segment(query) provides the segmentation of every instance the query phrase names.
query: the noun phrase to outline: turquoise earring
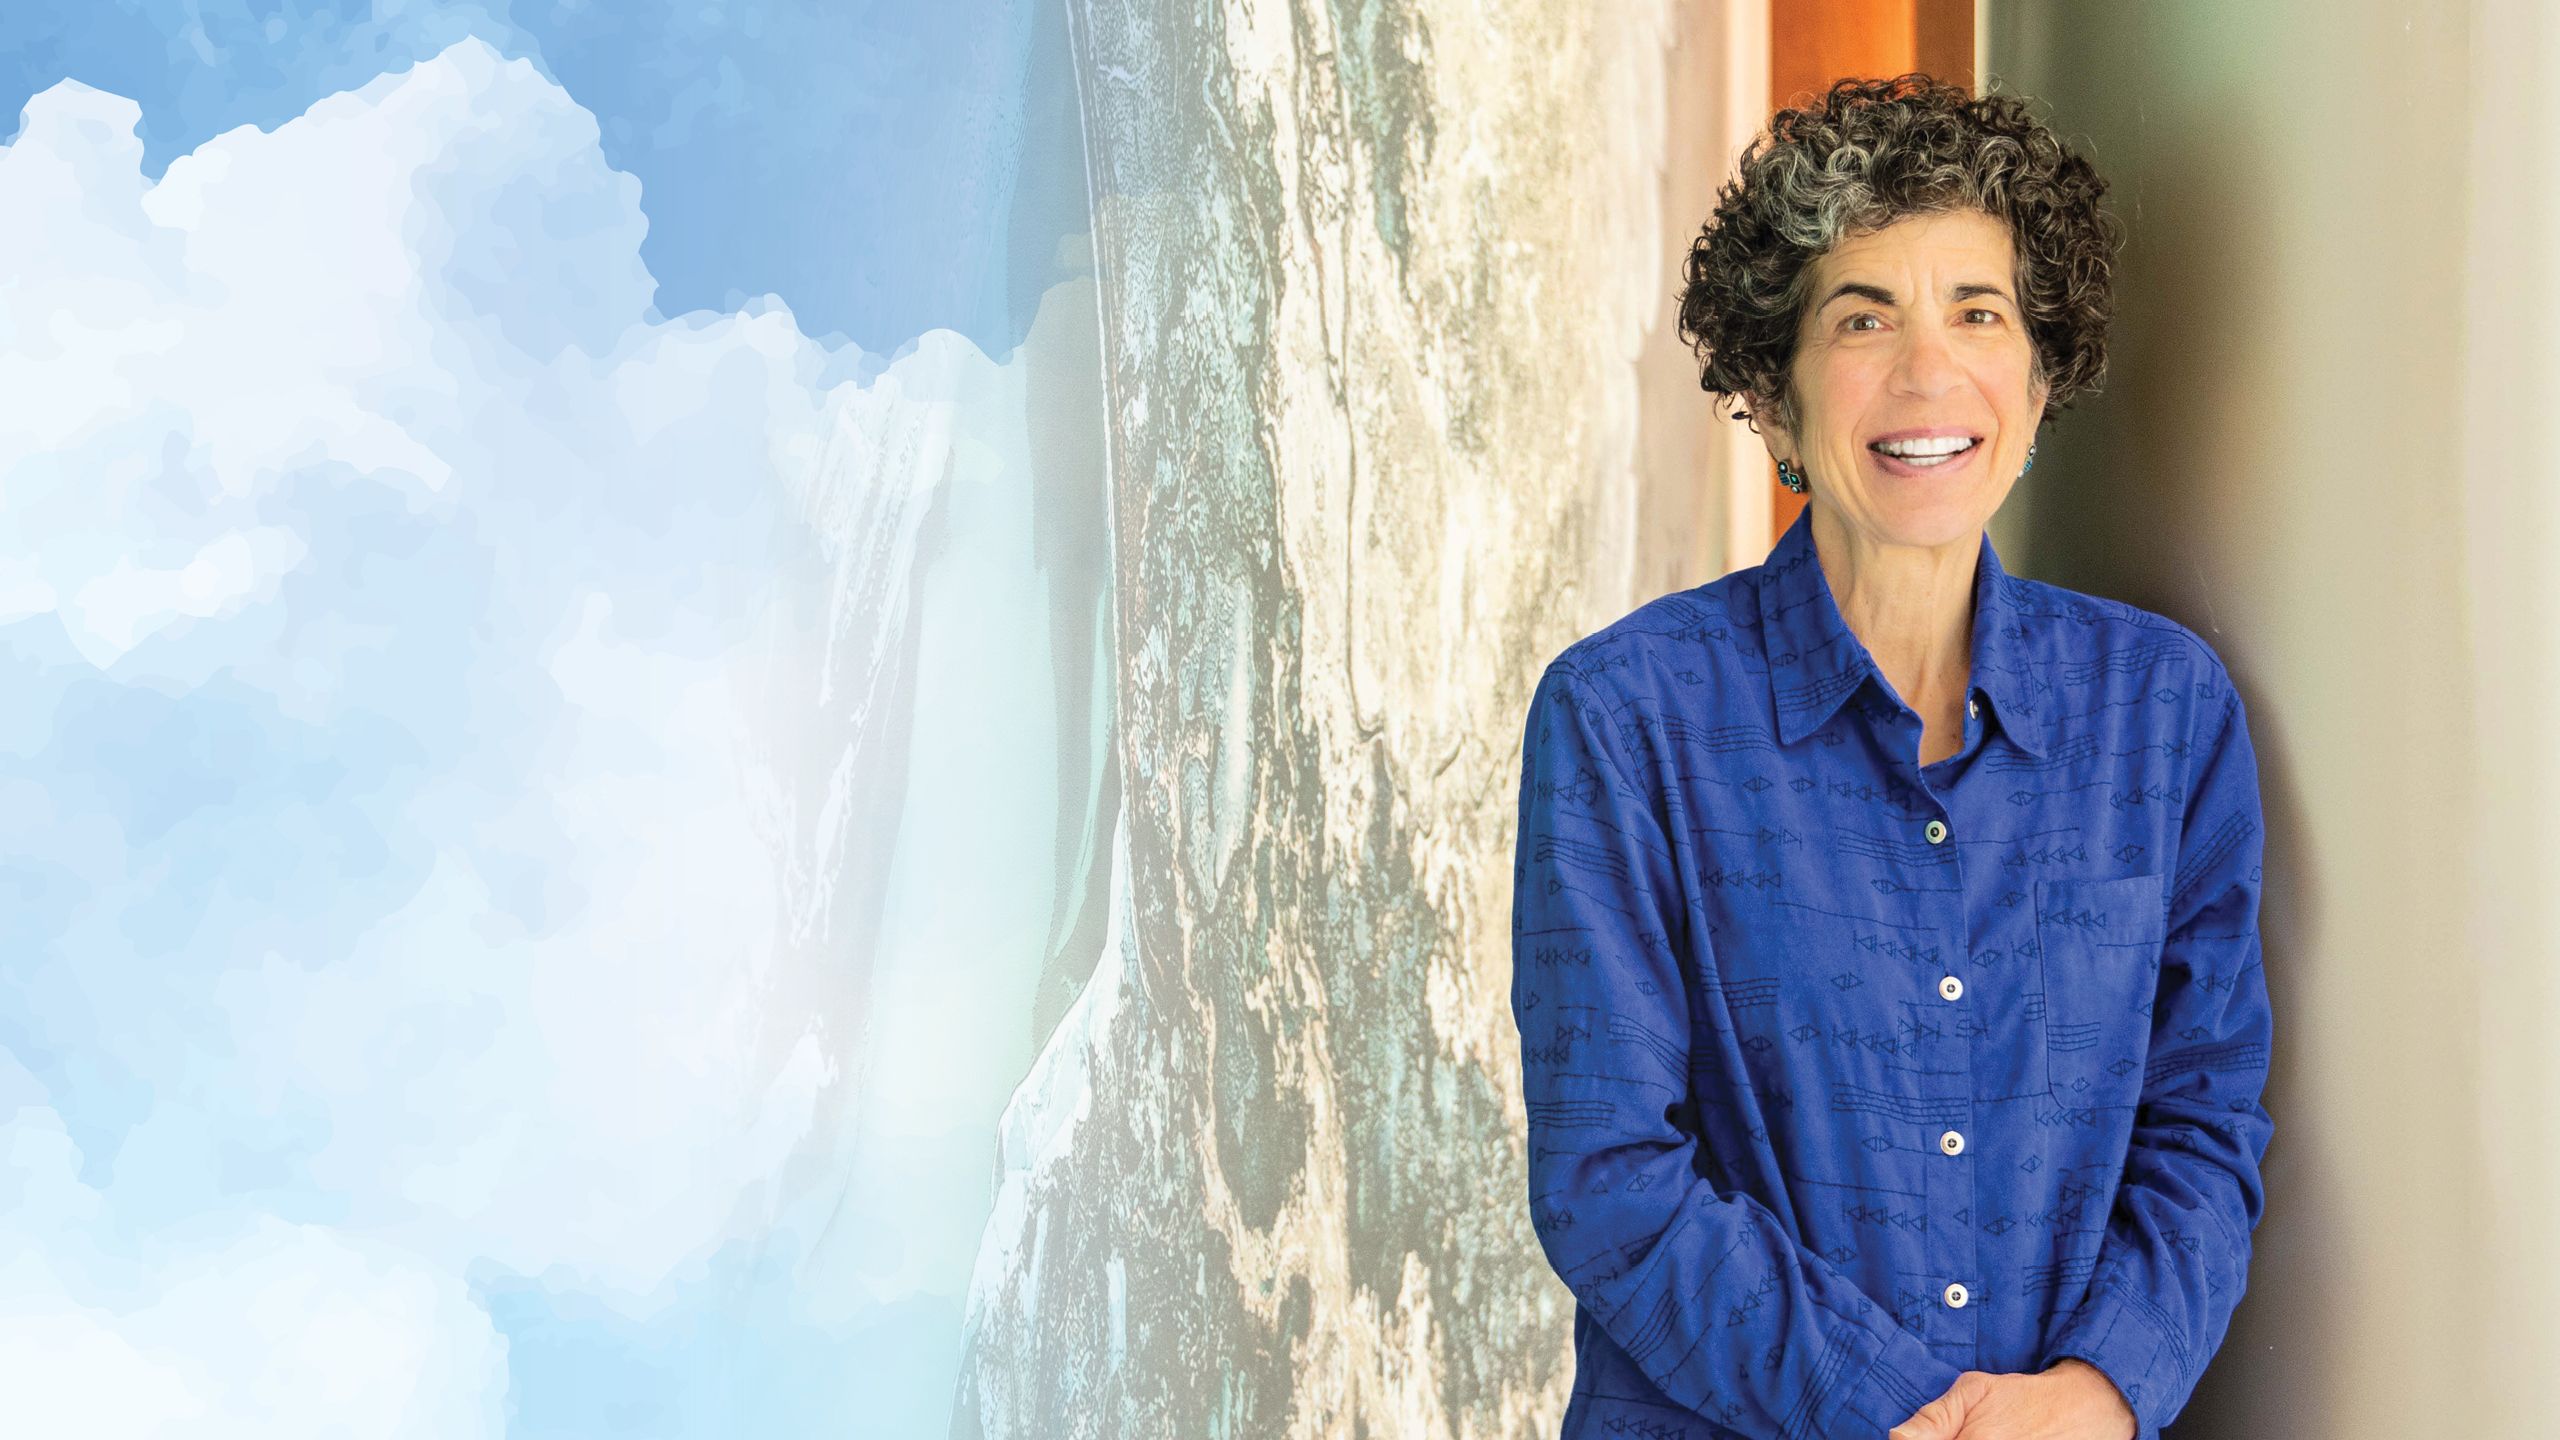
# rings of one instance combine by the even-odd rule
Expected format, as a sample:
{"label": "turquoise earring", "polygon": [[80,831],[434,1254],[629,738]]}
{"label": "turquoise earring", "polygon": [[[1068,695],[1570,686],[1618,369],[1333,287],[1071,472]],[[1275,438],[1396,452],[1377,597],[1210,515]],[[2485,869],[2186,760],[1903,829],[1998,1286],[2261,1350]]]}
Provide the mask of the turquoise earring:
{"label": "turquoise earring", "polygon": [[2036,450],[2035,442],[2031,442],[2030,446],[2020,473],[2022,478],[2033,466]]}

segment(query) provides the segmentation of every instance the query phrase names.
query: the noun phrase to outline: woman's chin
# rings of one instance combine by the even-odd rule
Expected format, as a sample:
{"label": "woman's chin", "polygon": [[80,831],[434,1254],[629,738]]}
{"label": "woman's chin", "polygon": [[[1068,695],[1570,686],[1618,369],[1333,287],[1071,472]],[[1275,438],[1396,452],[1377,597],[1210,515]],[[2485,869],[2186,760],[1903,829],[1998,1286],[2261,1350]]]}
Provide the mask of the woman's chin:
{"label": "woman's chin", "polygon": [[1983,531],[1990,515],[1983,499],[1968,488],[1964,493],[1909,497],[1896,504],[1891,496],[1876,496],[1881,502],[1871,516],[1878,539],[1890,545],[1937,548],[1976,539]]}

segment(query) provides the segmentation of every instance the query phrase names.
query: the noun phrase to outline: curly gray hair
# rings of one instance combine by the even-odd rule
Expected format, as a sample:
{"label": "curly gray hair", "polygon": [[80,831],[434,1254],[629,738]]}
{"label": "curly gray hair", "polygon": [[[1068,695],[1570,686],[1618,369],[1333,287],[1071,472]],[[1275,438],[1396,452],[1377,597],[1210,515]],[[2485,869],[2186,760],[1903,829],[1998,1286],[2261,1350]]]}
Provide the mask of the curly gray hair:
{"label": "curly gray hair", "polygon": [[1996,93],[1975,98],[1920,73],[1879,80],[1842,79],[1809,105],[1781,110],[1745,151],[1687,258],[1679,328],[1702,360],[1701,388],[1747,405],[1755,429],[1763,412],[1792,434],[1798,418],[1791,377],[1801,310],[1811,286],[1814,261],[1844,239],[1913,215],[1974,208],[2008,224],[2017,252],[2016,288],[2032,345],[2031,384],[2049,383],[2046,417],[2099,386],[2105,371],[2105,331],[2112,314],[2113,256],[2123,237],[2118,220],[2099,206],[2107,183],[2015,97]]}

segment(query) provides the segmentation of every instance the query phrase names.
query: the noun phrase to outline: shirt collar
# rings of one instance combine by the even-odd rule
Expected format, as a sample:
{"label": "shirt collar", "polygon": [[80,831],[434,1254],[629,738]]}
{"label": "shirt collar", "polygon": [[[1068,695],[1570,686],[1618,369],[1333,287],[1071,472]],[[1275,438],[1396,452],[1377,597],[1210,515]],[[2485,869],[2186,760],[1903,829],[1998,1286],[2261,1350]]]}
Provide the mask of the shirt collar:
{"label": "shirt collar", "polygon": [[[1870,653],[1844,621],[1814,549],[1809,506],[1801,510],[1762,564],[1758,579],[1764,641],[1780,739],[1789,745],[1821,727],[1870,676],[1883,694],[1890,689]],[[2027,616],[1987,534],[1982,535],[1974,584],[1971,642],[1971,690],[1989,699],[2005,736],[2026,753],[2041,758],[2050,750],[2047,718],[2025,662]]]}

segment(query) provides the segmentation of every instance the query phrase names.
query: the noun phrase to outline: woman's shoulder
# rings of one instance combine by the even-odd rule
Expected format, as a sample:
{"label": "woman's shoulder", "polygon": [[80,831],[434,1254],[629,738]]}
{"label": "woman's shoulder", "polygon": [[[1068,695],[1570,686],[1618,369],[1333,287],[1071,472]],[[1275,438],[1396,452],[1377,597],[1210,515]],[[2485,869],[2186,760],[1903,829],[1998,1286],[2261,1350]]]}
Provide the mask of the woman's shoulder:
{"label": "woman's shoulder", "polygon": [[1706,698],[1741,665],[1742,631],[1757,624],[1743,582],[1754,572],[1748,567],[1703,584],[1659,595],[1570,642],[1547,663],[1547,675],[1577,682],[1594,697],[1621,704],[1668,697],[1690,702]]}
{"label": "woman's shoulder", "polygon": [[2114,725],[2145,725],[2142,715],[2157,716],[2193,742],[2226,732],[2246,710],[2220,649],[2195,629],[2172,616],[2126,601],[2012,575],[2004,577],[2004,598],[2033,688],[2067,713],[2112,716]]}
{"label": "woman's shoulder", "polygon": [[2004,602],[2016,619],[2020,638],[2037,657],[2062,666],[2125,669],[2168,660],[2186,662],[2200,674],[2227,677],[2228,669],[2217,647],[2196,630],[2172,616],[2122,600],[2013,574],[2003,576]]}

